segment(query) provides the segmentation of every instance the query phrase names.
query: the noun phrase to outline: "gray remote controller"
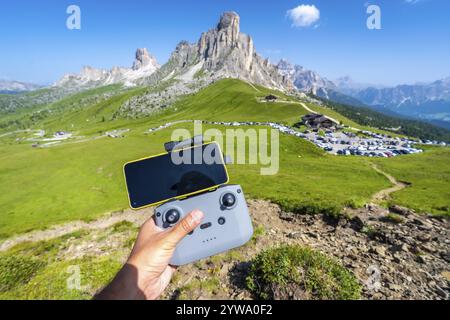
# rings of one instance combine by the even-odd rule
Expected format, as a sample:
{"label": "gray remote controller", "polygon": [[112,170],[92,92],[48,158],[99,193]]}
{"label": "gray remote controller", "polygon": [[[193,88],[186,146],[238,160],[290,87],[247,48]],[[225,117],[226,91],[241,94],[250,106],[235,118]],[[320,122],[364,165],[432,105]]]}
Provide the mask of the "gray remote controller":
{"label": "gray remote controller", "polygon": [[186,215],[195,209],[201,210],[205,216],[200,225],[193,232],[188,235],[178,244],[170,263],[176,266],[187,264],[243,245],[250,240],[253,234],[253,229],[247,206],[242,189],[239,185],[225,185],[215,190],[181,200],[174,200],[166,203],[156,208],[154,217],[157,226],[165,229],[171,227],[180,221]]}

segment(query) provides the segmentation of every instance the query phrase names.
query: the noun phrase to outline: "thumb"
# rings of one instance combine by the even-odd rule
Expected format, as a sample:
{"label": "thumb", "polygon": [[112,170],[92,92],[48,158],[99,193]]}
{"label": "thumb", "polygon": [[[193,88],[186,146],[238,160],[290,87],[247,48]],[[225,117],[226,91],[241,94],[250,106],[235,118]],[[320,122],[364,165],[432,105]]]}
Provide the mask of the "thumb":
{"label": "thumb", "polygon": [[167,236],[167,239],[176,246],[185,236],[196,228],[200,223],[204,216],[203,212],[199,210],[194,210],[185,217],[177,224],[170,231]]}

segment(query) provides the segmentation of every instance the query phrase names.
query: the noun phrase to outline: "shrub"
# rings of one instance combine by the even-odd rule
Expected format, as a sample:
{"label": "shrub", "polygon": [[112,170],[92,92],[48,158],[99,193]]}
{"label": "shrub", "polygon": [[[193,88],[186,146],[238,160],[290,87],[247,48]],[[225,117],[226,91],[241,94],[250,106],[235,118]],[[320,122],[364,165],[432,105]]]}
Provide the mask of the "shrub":
{"label": "shrub", "polygon": [[369,225],[365,225],[361,230],[362,233],[366,234],[369,238],[373,238],[378,234],[378,230],[374,228],[375,227]]}
{"label": "shrub", "polygon": [[253,237],[252,235],[251,241],[254,245],[260,237],[264,235],[266,231],[265,230],[264,226],[258,225],[255,229],[254,227]]}
{"label": "shrub", "polygon": [[251,263],[248,275],[246,281],[247,288],[259,299],[335,299],[339,300],[360,298],[361,287],[354,275],[334,260],[321,253],[306,247],[302,247],[297,245],[291,246],[283,246],[266,250],[257,255]]}
{"label": "shrub", "polygon": [[216,276],[211,276],[204,280],[196,279],[192,280],[187,284],[178,289],[175,297],[179,300],[191,300],[198,297],[199,294],[203,293],[207,294],[211,294],[219,290],[220,290],[220,281]]}
{"label": "shrub", "polygon": [[273,202],[278,204],[284,211],[299,214],[309,214],[311,215],[322,214],[336,218],[341,215],[342,207],[338,205],[331,203],[320,202],[312,203],[305,203],[288,200],[280,200],[272,199]]}
{"label": "shrub", "polygon": [[403,217],[397,214],[391,213],[385,217],[385,219],[386,221],[397,224],[403,223],[405,221]]}
{"label": "shrub", "polygon": [[21,256],[16,256],[9,255],[5,256],[2,256],[0,260],[0,291],[8,291],[20,285],[26,284],[32,279],[36,272],[45,266],[44,262],[40,260]]}
{"label": "shrub", "polygon": [[112,231],[115,232],[123,232],[129,230],[136,230],[137,228],[132,222],[125,220],[124,220],[114,224],[112,227]]}
{"label": "shrub", "polygon": [[363,199],[359,199],[352,198],[348,200],[347,200],[345,204],[348,207],[354,209],[360,208],[364,207],[365,201]]}

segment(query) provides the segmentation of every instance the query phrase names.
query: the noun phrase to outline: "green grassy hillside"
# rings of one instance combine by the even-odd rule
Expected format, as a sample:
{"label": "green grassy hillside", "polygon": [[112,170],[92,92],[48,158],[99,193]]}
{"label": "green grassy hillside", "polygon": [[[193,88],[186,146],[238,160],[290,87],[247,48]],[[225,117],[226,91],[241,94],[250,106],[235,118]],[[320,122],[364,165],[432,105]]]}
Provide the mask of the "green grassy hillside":
{"label": "green grassy hillside", "polygon": [[[40,149],[34,149],[26,144],[7,146],[2,146],[0,160],[2,167],[0,174],[3,182],[0,186],[0,235],[6,237],[12,234],[76,219],[91,219],[105,212],[127,208],[127,202],[122,173],[122,165],[130,160],[162,152],[163,143],[170,140],[171,130],[162,130],[145,136],[138,127],[124,139],[104,138],[85,142]],[[270,199],[294,207],[317,206],[316,210],[334,210],[352,201],[362,203],[378,190],[388,186],[388,182],[361,159],[335,158],[322,152],[306,141],[292,137],[282,136],[280,172],[275,176],[260,176],[259,165],[230,165],[230,173],[233,183],[241,183],[249,196]],[[177,126],[192,129],[191,124]],[[367,178],[363,181],[358,178],[359,174]]]}
{"label": "green grassy hillside", "polygon": [[424,153],[419,156],[407,156],[390,159],[375,159],[373,160],[380,168],[396,177],[399,181],[406,181],[412,185],[408,188],[400,191],[393,194],[390,203],[403,205],[423,213],[423,211],[450,215],[450,152],[449,148],[444,148],[428,147]]}
{"label": "green grassy hillside", "polygon": [[288,124],[293,124],[299,121],[302,115],[308,113],[305,109],[296,104],[284,103],[269,103],[261,102],[266,95],[275,94],[281,98],[285,97],[282,93],[264,88],[260,87],[256,87],[242,81],[231,79],[226,79],[217,82],[211,85],[207,88],[178,102],[164,114],[156,115],[159,119],[167,121],[185,119],[197,119],[213,121],[259,121],[261,122],[270,121]]}
{"label": "green grassy hillside", "polygon": [[[256,87],[237,80],[222,80],[194,95],[187,96],[172,107],[150,117],[138,119],[112,119],[112,115],[123,102],[131,96],[141,94],[144,89],[140,88],[126,91],[79,109],[66,108],[60,115],[47,117],[34,123],[33,128],[45,129],[49,132],[74,129],[87,138],[78,143],[70,142],[48,148],[31,148],[31,142],[16,139],[28,135],[24,133],[0,137],[0,237],[4,238],[19,233],[77,219],[91,219],[107,212],[127,208],[127,202],[121,166],[127,161],[163,151],[163,143],[169,140],[173,129],[182,127],[192,130],[192,123],[187,123],[148,134],[143,133],[150,128],[171,121],[187,119],[197,119],[215,121],[272,121],[294,124],[307,111],[298,104],[286,103],[263,103],[259,100],[272,90]],[[229,169],[232,182],[242,184],[248,196],[269,199],[297,212],[321,212],[336,213],[345,205],[357,206],[364,204],[376,192],[391,185],[386,178],[372,169],[368,159],[357,157],[337,157],[326,154],[307,141],[293,137],[280,135],[280,172],[274,176],[260,176],[259,165],[231,165]],[[429,150],[425,153],[395,159],[375,160],[384,169],[399,179],[412,182],[412,186],[396,194],[393,201],[425,211],[441,214],[449,214],[449,149],[438,148]],[[98,138],[100,133],[114,128],[126,128],[131,130],[122,139]],[[414,174],[419,170],[423,173],[419,176]],[[226,129],[216,125],[221,130]]]}
{"label": "green grassy hillside", "polygon": [[[82,109],[90,109],[89,107],[93,106],[102,101],[108,96],[112,96],[125,90],[121,85],[111,85],[83,91],[66,96],[54,102],[46,104],[40,103],[41,100],[46,100],[41,97],[55,89],[44,89],[34,92],[26,93],[16,96],[8,97],[8,99],[21,99],[20,107],[16,107],[16,109],[7,111],[0,107],[0,132],[15,129],[21,129],[32,128],[37,125],[41,128],[45,126],[45,122],[53,120],[60,121],[62,116],[78,112]],[[0,99],[0,106],[6,102]]]}

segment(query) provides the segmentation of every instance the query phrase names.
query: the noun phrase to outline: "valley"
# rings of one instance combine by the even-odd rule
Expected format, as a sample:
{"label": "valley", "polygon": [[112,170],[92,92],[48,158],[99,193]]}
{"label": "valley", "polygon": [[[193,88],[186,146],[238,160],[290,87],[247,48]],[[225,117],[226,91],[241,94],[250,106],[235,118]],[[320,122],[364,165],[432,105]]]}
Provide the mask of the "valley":
{"label": "valley", "polygon": [[[182,299],[223,298],[242,299],[261,298],[249,284],[250,266],[264,250],[287,245],[315,249],[319,254],[307,250],[305,254],[319,259],[319,285],[324,287],[320,294],[313,290],[293,290],[291,296],[282,290],[272,292],[275,298],[372,299],[423,298],[448,299],[449,263],[448,219],[450,215],[450,131],[419,122],[394,118],[371,110],[326,100],[323,96],[332,84],[309,70],[283,62],[276,66],[257,54],[251,37],[240,32],[240,17],[232,11],[221,16],[217,26],[202,34],[196,43],[180,41],[165,65],[160,65],[146,49],[137,49],[132,68],[114,67],[108,70],[86,67],[78,74],[67,74],[50,87],[24,93],[0,95],[0,299],[88,299],[111,279],[126,259],[141,224],[152,215],[152,208],[136,211],[129,210],[122,165],[128,161],[161,153],[175,128],[194,132],[194,121],[201,121],[204,130],[213,129],[223,132],[232,127],[279,131],[279,169],[277,175],[260,175],[262,164],[229,164],[228,171],[232,182],[243,186],[255,226],[254,238],[244,247],[181,268],[163,298]],[[67,274],[75,266],[83,271],[82,288],[69,289],[66,285]],[[375,265],[381,270],[380,287],[376,290],[370,287],[368,269]],[[316,118],[334,128],[313,126]],[[328,282],[328,272],[335,272],[342,276]],[[341,291],[329,288],[342,287]]]}
{"label": "valley", "polygon": [[[92,231],[84,226],[101,217],[115,216],[128,206],[121,167],[126,161],[162,152],[164,142],[170,140],[171,131],[176,128],[193,129],[193,123],[187,119],[205,119],[204,128],[225,129],[224,121],[250,122],[257,129],[257,122],[277,122],[292,126],[310,111],[295,103],[260,103],[259,97],[276,92],[260,87],[256,90],[251,86],[239,80],[222,80],[198,93],[181,99],[171,107],[144,118],[132,119],[113,119],[112,114],[129,93],[120,94],[79,110],[64,111],[62,115],[43,119],[30,129],[43,130],[47,133],[67,130],[85,138],[78,140],[73,137],[49,148],[31,148],[33,142],[26,139],[35,131],[21,131],[2,135],[0,147],[1,176],[0,195],[1,212],[0,233],[5,247],[9,239],[34,230],[38,232],[59,224],[81,220],[80,227],[58,238],[52,237],[36,242],[37,238],[30,237],[26,242],[16,244],[0,255],[8,256],[13,252],[33,252],[34,260],[41,244],[47,249],[52,242],[57,245],[46,254],[56,254],[55,262],[38,271],[34,280],[7,293],[3,297],[87,298],[98,288],[108,281],[123,260],[136,230],[128,226],[122,231],[112,231],[114,227]],[[277,176],[259,176],[259,165],[229,165],[231,182],[242,184],[248,199],[265,199],[280,206],[284,212],[289,212],[338,216],[351,208],[358,208],[371,201],[374,195],[392,186],[392,182],[372,168],[373,164],[400,180],[408,182],[408,187],[380,199],[382,205],[400,204],[422,212],[448,216],[449,198],[445,190],[449,190],[448,148],[427,146],[423,154],[408,155],[391,159],[372,159],[360,157],[339,157],[329,154],[307,141],[294,136],[281,134],[280,139],[280,170]],[[211,264],[194,266],[182,271],[174,281],[174,297],[183,298],[213,297],[223,285],[234,293],[225,297],[251,298],[249,293],[219,277],[212,282],[202,276],[204,271],[222,264],[217,259]],[[59,270],[64,270],[75,263],[85,270],[95,268],[101,273],[90,274],[86,280],[91,286],[88,290],[65,291],[64,287],[54,287],[51,292],[41,287],[38,282],[46,283]],[[230,269],[240,259],[234,252],[225,257]],[[340,115],[340,121],[350,126],[364,128]],[[268,223],[259,228],[271,236],[273,227]],[[310,107],[326,114],[326,108],[309,104]],[[107,236],[108,240],[103,246],[97,239]],[[192,268],[199,268],[194,277],[184,275],[192,273]],[[119,131],[118,139],[107,135]],[[336,117],[335,111],[330,110],[329,116]],[[263,240],[275,245],[274,240]],[[137,95],[142,89],[133,89]],[[387,297],[393,294],[386,290]],[[131,220],[138,225],[142,222]],[[266,215],[264,210],[258,214]],[[124,221],[116,220],[118,225]]]}
{"label": "valley", "polygon": [[[1,143],[2,180],[0,202],[3,206],[0,233],[3,238],[33,229],[44,228],[52,224],[79,219],[91,219],[107,212],[123,209],[127,206],[120,166],[128,160],[162,152],[164,142],[170,140],[170,132],[175,128],[193,129],[192,122],[180,122],[171,127],[149,132],[149,128],[155,128],[166,123],[189,119],[199,119],[207,121],[247,121],[276,122],[292,125],[308,112],[298,104],[288,103],[271,104],[259,103],[257,97],[272,92],[263,88],[255,90],[244,82],[233,80],[224,80],[193,95],[182,99],[173,106],[147,118],[103,121],[99,114],[111,120],[111,113],[122,99],[122,94],[86,108],[67,112],[61,117],[43,119],[37,128],[51,132],[70,129],[73,123],[77,135],[86,137],[78,143],[70,139],[48,148],[31,148],[32,142],[22,139],[23,132],[2,136]],[[268,199],[293,211],[326,212],[337,214],[345,206],[360,206],[367,202],[376,191],[389,187],[390,182],[371,168],[371,159],[332,156],[306,141],[289,135],[281,135],[280,175],[272,177],[260,177],[258,165],[230,165],[231,182],[241,183],[251,197]],[[376,160],[386,171],[396,176],[398,164],[410,167],[397,177],[409,182],[415,177],[411,187],[399,192],[400,204],[436,214],[448,214],[448,198],[445,192],[449,171],[446,161],[449,152],[447,148],[428,147],[424,154],[403,156],[395,159],[382,159]],[[106,136],[106,132],[122,129],[130,130],[121,134],[125,138],[113,138]],[[205,128],[214,127],[221,130],[226,127],[219,125],[205,124]],[[427,172],[428,178],[423,181],[420,177],[421,172]],[[341,121],[356,126],[353,122],[341,117]],[[430,178],[433,183],[421,184]],[[420,194],[421,201],[415,201]],[[421,161],[422,157],[430,160]]]}

